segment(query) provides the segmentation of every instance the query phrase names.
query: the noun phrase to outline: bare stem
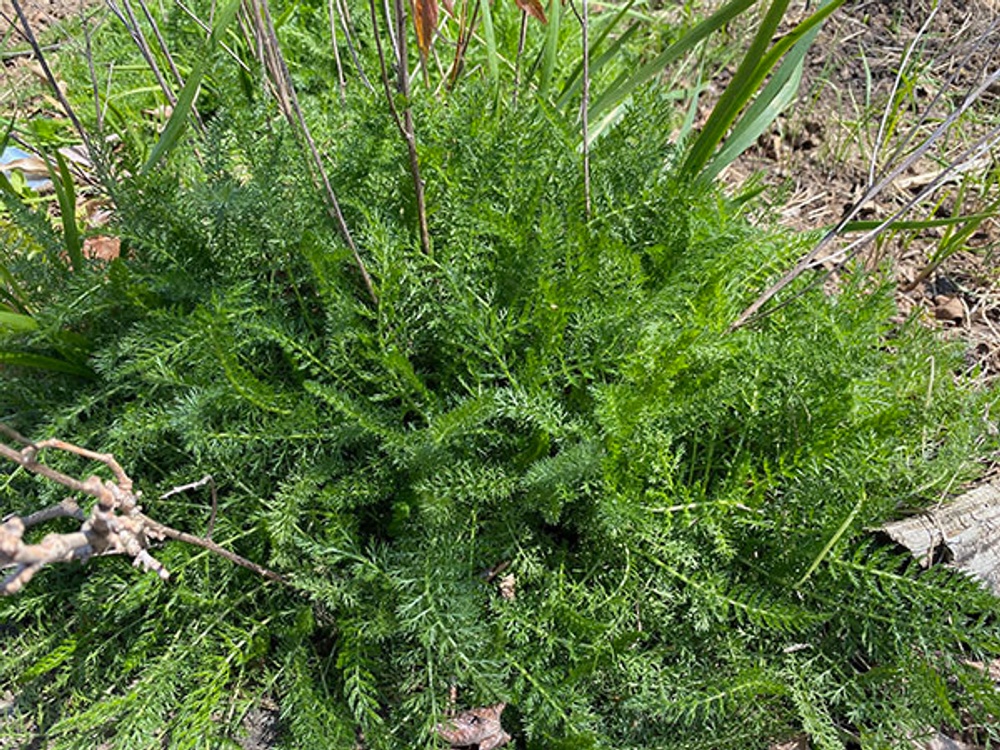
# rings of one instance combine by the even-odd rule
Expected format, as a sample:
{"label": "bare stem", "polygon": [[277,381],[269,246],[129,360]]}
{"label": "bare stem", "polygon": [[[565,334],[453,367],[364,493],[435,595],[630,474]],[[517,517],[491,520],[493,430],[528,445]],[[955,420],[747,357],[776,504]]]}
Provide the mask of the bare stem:
{"label": "bare stem", "polygon": [[585,206],[586,217],[589,221],[591,214],[591,199],[589,137],[589,71],[589,0],[582,0],[582,17],[581,21],[582,33],[582,90],[581,113],[584,180]]}
{"label": "bare stem", "polygon": [[515,63],[515,79],[513,97],[513,103],[516,108],[520,89],[521,81],[521,68],[523,52],[525,47],[528,15],[527,12],[522,10],[521,13],[521,19],[517,52]]}
{"label": "bare stem", "polygon": [[88,153],[92,153],[89,138],[75,112],[59,86],[50,68],[18,0],[10,0],[21,24],[24,37],[31,47],[35,57],[38,61],[53,92],[66,114],[69,118],[87,149]]}
{"label": "bare stem", "polygon": [[154,57],[131,6],[128,0],[122,0],[122,9],[118,7],[114,0],[108,0],[108,7],[118,18],[128,31],[144,60],[156,79],[159,86],[171,106],[176,105],[176,97],[168,85]]}
{"label": "bare stem", "polygon": [[166,499],[176,494],[200,488],[206,485],[209,485],[212,503],[210,515],[206,531],[205,538],[211,539],[217,515],[218,505],[216,485],[212,475],[207,475],[200,480],[174,488],[160,496],[161,500]]}
{"label": "bare stem", "polygon": [[252,571],[265,578],[280,583],[288,583],[288,579],[281,575],[228,550],[207,538],[191,535],[156,522],[147,518],[148,523],[165,537],[205,549],[237,565]]}
{"label": "bare stem", "polygon": [[[94,64],[91,41],[91,32],[89,20],[84,11],[84,5],[83,0],[81,0],[79,7],[79,17],[83,29],[85,46],[85,56],[87,61],[95,107],[95,118],[99,134],[103,129],[103,113],[101,105],[99,86]],[[90,154],[91,159],[96,155]]]}
{"label": "bare stem", "polygon": [[428,256],[431,252],[431,248],[424,193],[424,186],[420,173],[412,111],[409,102],[410,91],[407,59],[405,25],[405,7],[402,0],[395,0],[396,12],[396,33],[394,37],[403,48],[396,51],[399,62],[397,72],[397,88],[405,103],[401,116],[389,81],[387,64],[378,29],[377,13],[374,0],[369,1],[373,30],[373,34],[379,59],[384,91],[392,117],[407,147],[411,174],[414,185],[422,252]]}
{"label": "bare stem", "polygon": [[343,70],[337,37],[337,20],[336,15],[335,0],[328,0],[328,9],[331,40],[335,61],[338,83],[340,97],[342,102],[344,101],[346,86],[346,81]]}
{"label": "bare stem", "polygon": [[86,518],[83,512],[74,498],[70,497],[62,500],[61,502],[23,517],[21,520],[26,529],[46,522],[56,518],[68,517],[73,518],[82,522]]}
{"label": "bare stem", "polygon": [[313,179],[319,182],[326,198],[328,213],[335,223],[343,239],[350,249],[358,269],[372,302],[377,305],[378,298],[374,285],[341,211],[340,205],[329,179],[321,157],[314,141],[299,104],[292,80],[278,42],[266,0],[260,0],[252,3],[254,29],[258,50],[276,98],[287,120],[298,131],[304,142],[311,162],[310,166]]}
{"label": "bare stem", "polygon": [[365,86],[373,93],[376,91],[374,87],[365,73],[356,49],[353,39],[353,27],[348,6],[344,0],[336,0],[338,6],[340,10],[340,16],[341,26],[344,32],[346,41],[355,66]]}
{"label": "bare stem", "polygon": [[[459,22],[459,32],[456,44],[456,51],[453,63],[447,79],[447,86],[450,90],[455,84],[464,66],[466,52],[473,35],[475,26],[478,19],[479,3],[475,0],[466,0],[462,7],[462,11]],[[473,5],[471,14],[467,11],[471,2]]]}

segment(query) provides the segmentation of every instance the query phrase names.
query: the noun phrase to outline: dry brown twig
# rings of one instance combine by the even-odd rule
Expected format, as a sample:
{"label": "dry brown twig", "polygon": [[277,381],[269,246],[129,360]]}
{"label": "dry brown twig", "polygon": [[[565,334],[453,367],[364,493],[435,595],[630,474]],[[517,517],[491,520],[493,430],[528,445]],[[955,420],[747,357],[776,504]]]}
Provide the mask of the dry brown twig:
{"label": "dry brown twig", "polygon": [[[18,450],[0,441],[0,455],[28,471],[60,484],[76,493],[97,499],[87,515],[74,498],[68,498],[55,505],[23,517],[15,515],[5,518],[0,526],[0,569],[14,568],[0,584],[0,595],[16,594],[46,565],[76,560],[85,561],[93,556],[119,554],[131,557],[135,566],[154,572],[163,580],[169,579],[169,571],[148,552],[152,543],[168,539],[182,541],[205,549],[271,580],[287,582],[282,576],[225,549],[209,539],[188,534],[155,521],[144,514],[139,503],[141,494],[133,490],[133,481],[111,454],[98,453],[55,438],[34,443],[0,422],[0,433],[23,448]],[[81,481],[38,461],[39,452],[46,449],[61,450],[101,463],[111,471],[115,480],[102,480],[94,474]],[[26,530],[57,517],[69,517],[81,521],[80,530],[67,533],[50,533],[34,544],[25,543],[23,536]],[[211,478],[175,490],[181,491],[206,484]],[[214,488],[213,484],[213,521],[214,517]]]}

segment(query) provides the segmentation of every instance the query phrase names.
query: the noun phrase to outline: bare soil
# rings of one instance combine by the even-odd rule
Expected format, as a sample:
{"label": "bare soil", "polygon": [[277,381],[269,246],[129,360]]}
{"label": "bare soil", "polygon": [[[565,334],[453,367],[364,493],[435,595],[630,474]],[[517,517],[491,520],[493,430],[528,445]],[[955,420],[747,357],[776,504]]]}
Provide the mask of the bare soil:
{"label": "bare soil", "polygon": [[[78,13],[92,2],[82,3],[78,0],[18,0],[21,8],[33,29],[39,30],[47,28],[57,21]],[[5,27],[16,19],[15,9],[12,0],[0,0],[0,15],[3,19]]]}
{"label": "bare soil", "polygon": [[[0,110],[8,117],[12,115],[21,120],[37,115],[60,116],[51,97],[40,93],[43,74],[40,66],[31,53],[29,44],[24,34],[22,25],[12,0],[0,0]],[[94,5],[94,0],[18,0],[21,10],[37,38],[60,21],[83,12]],[[58,54],[60,48],[65,40],[47,38],[41,47],[47,56]]]}
{"label": "bare soil", "polygon": [[[852,208],[887,165],[895,165],[956,108],[968,94],[1000,66],[996,52],[1000,37],[997,0],[943,0],[935,13],[929,0],[901,4],[892,0],[865,0],[848,3],[826,23],[808,58],[799,103],[783,116],[723,177],[734,188],[755,176],[771,187],[778,221],[797,230],[816,230],[834,226]],[[947,337],[967,340],[969,371],[990,382],[1000,374],[1000,260],[996,252],[1000,228],[995,217],[984,221],[957,251],[937,267],[932,263],[946,228],[889,232],[865,248],[860,257],[864,267],[893,275],[901,319],[915,312]],[[855,219],[882,221],[895,215],[940,173],[947,162],[995,124],[1000,86],[993,85],[936,148],[910,166],[874,199],[863,204]],[[957,179],[947,182],[902,217],[910,220],[939,218],[981,212],[996,193],[978,188],[995,165],[994,148],[974,162],[964,195]],[[833,261],[826,266],[835,281],[844,270]],[[898,157],[892,153],[912,130],[913,136]]]}

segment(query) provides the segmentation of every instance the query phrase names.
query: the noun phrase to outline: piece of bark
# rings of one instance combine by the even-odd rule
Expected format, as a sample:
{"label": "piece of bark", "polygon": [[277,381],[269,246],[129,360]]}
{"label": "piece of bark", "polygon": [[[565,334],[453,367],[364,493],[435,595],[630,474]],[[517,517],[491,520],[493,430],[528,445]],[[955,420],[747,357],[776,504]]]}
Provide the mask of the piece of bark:
{"label": "piece of bark", "polygon": [[938,506],[905,520],[887,524],[882,528],[893,540],[907,548],[927,568],[942,552],[949,565],[970,575],[986,584],[995,594],[1000,595],[1000,484],[988,483],[975,488],[945,505]]}

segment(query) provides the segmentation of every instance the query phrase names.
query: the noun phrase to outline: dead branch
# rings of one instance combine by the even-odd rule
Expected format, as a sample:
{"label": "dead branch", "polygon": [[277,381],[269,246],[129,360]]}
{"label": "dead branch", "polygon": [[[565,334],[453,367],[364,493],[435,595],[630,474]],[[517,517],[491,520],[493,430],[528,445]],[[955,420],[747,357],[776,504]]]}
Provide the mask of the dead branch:
{"label": "dead branch", "polygon": [[[282,576],[223,548],[209,539],[191,535],[155,521],[144,514],[139,504],[140,494],[133,489],[133,482],[112,454],[98,453],[55,438],[34,443],[0,422],[0,434],[25,447],[19,450],[0,442],[0,454],[28,471],[60,484],[73,492],[96,498],[89,514],[85,514],[75,498],[67,498],[57,504],[23,517],[15,515],[5,518],[0,526],[0,569],[14,568],[0,584],[0,595],[17,593],[46,565],[76,560],[87,561],[91,556],[120,554],[131,557],[135,566],[154,572],[163,580],[169,579],[169,571],[148,551],[152,543],[167,539],[173,539],[203,548],[271,580],[285,582]],[[81,481],[38,461],[39,453],[45,449],[61,450],[103,464],[112,472],[114,480],[102,480],[95,475]],[[67,533],[50,533],[34,544],[25,543],[23,536],[27,529],[58,517],[70,517],[82,522],[79,530]],[[208,478],[167,493],[195,488],[212,480]],[[213,519],[215,514],[215,496],[213,483]]]}

